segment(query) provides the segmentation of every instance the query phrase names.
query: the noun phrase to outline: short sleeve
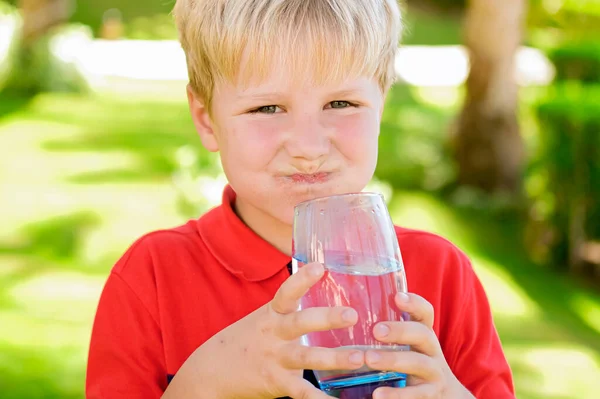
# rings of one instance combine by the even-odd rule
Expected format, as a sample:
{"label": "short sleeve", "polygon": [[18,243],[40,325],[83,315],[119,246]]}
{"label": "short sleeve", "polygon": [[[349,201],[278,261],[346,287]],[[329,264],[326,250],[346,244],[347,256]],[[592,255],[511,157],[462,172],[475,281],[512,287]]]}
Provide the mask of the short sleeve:
{"label": "short sleeve", "polygon": [[460,286],[461,299],[454,304],[455,316],[448,325],[450,329],[447,338],[445,352],[446,358],[455,375],[464,386],[478,399],[511,399],[515,398],[512,374],[501,345],[493,320],[490,306],[484,288],[466,256],[460,253],[459,257],[461,265],[462,279]]}
{"label": "short sleeve", "polygon": [[167,378],[161,334],[158,322],[148,309],[148,307],[117,272],[113,271],[109,277],[101,295],[94,323],[90,344],[86,382],[86,397],[90,399],[111,398],[111,399],[126,398],[130,399],[139,398],[149,399],[160,398],[167,386]]}

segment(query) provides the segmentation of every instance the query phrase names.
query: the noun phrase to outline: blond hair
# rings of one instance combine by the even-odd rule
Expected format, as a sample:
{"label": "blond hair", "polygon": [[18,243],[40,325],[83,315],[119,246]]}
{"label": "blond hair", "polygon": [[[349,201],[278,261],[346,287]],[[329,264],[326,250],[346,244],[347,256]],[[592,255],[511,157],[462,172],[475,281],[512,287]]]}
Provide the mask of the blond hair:
{"label": "blond hair", "polygon": [[[367,76],[376,78],[382,90],[387,91],[395,79],[394,62],[400,37],[401,26],[399,5],[395,0],[177,0],[173,9],[181,43],[186,56],[190,85],[210,109],[215,81],[221,79],[232,82],[246,82],[250,79],[266,79],[271,66],[276,63],[285,68],[297,79],[310,79],[317,84],[328,82],[340,82],[349,77]],[[242,63],[247,67],[240,71]]]}

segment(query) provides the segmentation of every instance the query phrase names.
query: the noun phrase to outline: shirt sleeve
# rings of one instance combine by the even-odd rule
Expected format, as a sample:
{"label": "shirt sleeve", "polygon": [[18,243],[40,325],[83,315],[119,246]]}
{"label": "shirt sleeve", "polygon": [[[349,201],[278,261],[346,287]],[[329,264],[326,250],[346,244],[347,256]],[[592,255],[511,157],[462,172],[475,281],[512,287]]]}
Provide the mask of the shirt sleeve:
{"label": "shirt sleeve", "polygon": [[490,307],[484,288],[466,256],[461,253],[460,258],[462,277],[459,290],[462,294],[462,300],[454,302],[454,309],[455,317],[452,318],[450,338],[445,349],[446,358],[457,379],[478,399],[511,399],[515,398],[512,374],[502,348],[501,343],[494,324]]}
{"label": "shirt sleeve", "polygon": [[109,398],[113,399],[126,398],[130,399],[139,398],[160,398],[167,385],[163,347],[159,324],[146,305],[122,277],[114,270],[109,277],[102,293],[95,318],[90,344],[86,383],[86,398],[91,399]]}

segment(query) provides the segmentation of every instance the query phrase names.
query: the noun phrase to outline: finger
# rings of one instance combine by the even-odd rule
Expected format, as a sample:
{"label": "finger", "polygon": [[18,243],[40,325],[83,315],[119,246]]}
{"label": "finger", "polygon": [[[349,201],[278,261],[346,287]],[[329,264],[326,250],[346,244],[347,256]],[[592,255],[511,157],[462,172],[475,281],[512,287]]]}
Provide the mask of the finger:
{"label": "finger", "polygon": [[316,331],[324,331],[353,326],[358,320],[358,314],[354,309],[346,307],[316,307],[305,309],[301,311],[288,314],[283,317],[278,332],[281,337],[289,340],[298,338],[305,334]]}
{"label": "finger", "polygon": [[373,399],[423,399],[436,398],[440,397],[435,387],[430,384],[422,384],[422,385],[400,388],[383,387],[376,389],[373,395]]}
{"label": "finger", "polygon": [[430,357],[420,353],[409,351],[375,351],[371,350],[366,352],[365,357],[366,364],[371,368],[376,370],[395,371],[400,373],[404,373],[413,377],[417,377],[422,380],[430,382],[434,382],[440,380],[443,375],[441,370],[434,359]]}
{"label": "finger", "polygon": [[288,388],[289,396],[295,399],[330,399],[332,398],[320,390],[316,388],[309,382],[300,378],[290,378],[288,382],[286,382],[286,388]]}
{"label": "finger", "polygon": [[294,344],[283,348],[281,362],[284,367],[292,369],[334,370],[354,370],[360,368],[364,363],[364,352],[356,349],[327,348],[317,347],[310,347],[302,345]]}
{"label": "finger", "polygon": [[386,343],[404,345],[409,345],[412,350],[419,352],[432,357],[438,356],[441,352],[440,344],[433,330],[422,324],[417,322],[409,321],[411,322],[386,322],[377,324],[373,329],[373,333],[376,339],[382,342]]}
{"label": "finger", "polygon": [[414,294],[398,293],[395,297],[395,302],[399,309],[409,314],[411,322],[412,321],[420,322],[430,328],[433,328],[434,320],[434,308],[429,302],[419,295]]}
{"label": "finger", "polygon": [[271,308],[276,312],[282,314],[287,314],[298,310],[299,301],[302,297],[324,274],[324,268],[321,264],[313,263],[300,268],[298,272],[289,277],[280,287],[271,303]]}

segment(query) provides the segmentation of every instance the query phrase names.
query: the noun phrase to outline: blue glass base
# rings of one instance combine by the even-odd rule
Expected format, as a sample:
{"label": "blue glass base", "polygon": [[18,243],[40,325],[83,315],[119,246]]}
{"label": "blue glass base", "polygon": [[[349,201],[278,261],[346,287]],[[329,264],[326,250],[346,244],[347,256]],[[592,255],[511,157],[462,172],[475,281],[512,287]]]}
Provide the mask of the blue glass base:
{"label": "blue glass base", "polygon": [[356,375],[339,377],[321,381],[319,383],[321,390],[331,396],[342,399],[372,399],[372,395],[375,390],[380,387],[393,387],[402,388],[406,386],[406,375],[402,373],[392,372],[372,372]]}

